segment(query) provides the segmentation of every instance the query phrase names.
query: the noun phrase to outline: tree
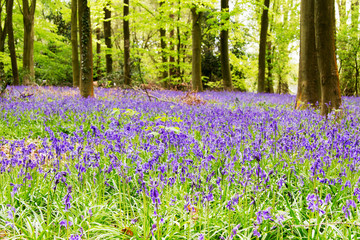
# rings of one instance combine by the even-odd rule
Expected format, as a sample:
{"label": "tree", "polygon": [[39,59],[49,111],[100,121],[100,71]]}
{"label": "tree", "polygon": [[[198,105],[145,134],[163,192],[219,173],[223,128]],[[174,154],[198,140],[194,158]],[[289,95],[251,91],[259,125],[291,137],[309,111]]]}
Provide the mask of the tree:
{"label": "tree", "polygon": [[72,55],[72,60],[73,80],[73,87],[79,87],[80,79],[80,68],[79,61],[78,44],[77,21],[78,23],[77,16],[78,6],[77,1],[79,0],[71,0],[71,35]]}
{"label": "tree", "polygon": [[227,91],[232,91],[233,89],[231,75],[229,60],[229,56],[228,37],[228,28],[226,25],[229,21],[229,0],[221,0],[221,4],[222,20],[223,25],[221,29],[220,36],[220,46],[221,52],[220,56],[221,60],[221,66],[223,81],[224,89]]}
{"label": "tree", "polygon": [[[5,45],[7,30],[7,23],[8,23],[5,19],[4,24],[3,28],[0,23],[0,52],[3,53],[4,53],[5,49]],[[2,82],[6,82],[4,68],[4,63],[2,62],[0,62],[0,81]],[[3,5],[1,5],[0,8],[0,16],[3,11]]]}
{"label": "tree", "polygon": [[34,19],[36,4],[36,0],[31,0],[31,4],[29,7],[29,1],[27,0],[23,0],[23,9],[22,9],[24,28],[24,37],[23,60],[23,72],[24,70],[23,84],[27,85],[31,84],[31,83],[35,77],[34,62]]}
{"label": "tree", "polygon": [[301,0],[300,17],[300,51],[299,70],[298,89],[295,108],[298,109],[305,104],[310,104],[311,106],[315,106],[317,102],[320,104],[321,98],[321,92],[320,79],[316,51],[315,33],[314,4],[314,0]]}
{"label": "tree", "polygon": [[96,35],[96,67],[95,65],[96,71],[96,79],[97,81],[101,79],[102,75],[101,64],[101,30],[99,26],[95,29]]}
{"label": "tree", "polygon": [[81,74],[80,89],[80,93],[82,97],[94,97],[93,82],[93,65],[92,46],[91,29],[90,10],[87,0],[78,0],[79,27],[80,35],[80,45],[81,67]]}
{"label": "tree", "polygon": [[265,79],[266,59],[266,49],[267,37],[268,23],[269,25],[268,11],[270,3],[270,0],[264,0],[264,7],[261,18],[261,26],[260,35],[259,48],[258,69],[258,88],[256,92],[261,93],[265,91]]}
{"label": "tree", "polygon": [[175,34],[175,26],[174,28],[175,22],[175,16],[172,12],[170,15],[171,22],[171,26],[169,35],[170,43],[170,54],[171,52],[169,59],[169,80],[170,82],[176,77],[176,73],[175,54],[175,41],[176,43]]}
{"label": "tree", "polygon": [[202,11],[201,13],[196,5],[192,5],[191,11],[192,15],[192,89],[195,91],[203,91],[203,88],[201,76],[201,23]]}
{"label": "tree", "polygon": [[340,85],[337,64],[335,50],[335,15],[334,0],[315,0],[315,33],[317,58],[320,76],[321,92],[321,114],[326,115],[333,109],[339,109],[341,104],[341,100]]}
{"label": "tree", "polygon": [[12,68],[13,80],[12,84],[15,85],[19,85],[19,76],[17,63],[15,47],[14,33],[13,26],[13,22],[12,18],[13,14],[13,0],[7,0],[6,3],[6,13],[7,11],[6,21],[8,40],[8,46],[10,54]]}
{"label": "tree", "polygon": [[342,94],[350,96],[356,94],[354,95],[358,96],[358,80],[360,68],[359,63],[360,42],[359,41],[359,30],[358,26],[359,22],[359,0],[351,0],[350,8],[347,12],[346,7],[347,1],[337,1],[339,10],[339,21],[340,23],[336,33],[337,54],[339,61],[339,65],[340,85]]}
{"label": "tree", "polygon": [[163,9],[165,2],[166,1],[162,0],[159,3],[160,23],[160,37],[161,57],[162,62],[161,69],[161,79],[162,83],[165,88],[168,88],[168,77],[167,64],[166,47],[167,45],[165,40],[166,38],[166,30],[162,19],[163,15]]}
{"label": "tree", "polygon": [[128,20],[129,12],[129,0],[124,0],[123,13],[124,20],[123,21],[124,42],[124,84],[128,86],[132,85],[131,84],[130,65],[130,37],[129,18]]}
{"label": "tree", "polygon": [[334,0],[301,0],[301,24],[300,29],[301,33],[300,42],[300,54],[299,77],[298,93],[295,107],[299,109],[301,105],[309,103],[312,107],[318,102],[321,107],[321,115],[327,115],[333,109],[338,109],[341,104],[341,99],[339,78],[335,52],[335,15]]}
{"label": "tree", "polygon": [[113,65],[112,67],[113,62],[111,50],[112,49],[111,30],[111,8],[110,10],[111,5],[111,1],[108,1],[106,6],[104,8],[104,16],[105,14],[104,21],[104,35],[106,47],[107,47],[106,52],[106,57],[105,55],[106,61],[106,70],[107,74],[111,74],[113,71]]}

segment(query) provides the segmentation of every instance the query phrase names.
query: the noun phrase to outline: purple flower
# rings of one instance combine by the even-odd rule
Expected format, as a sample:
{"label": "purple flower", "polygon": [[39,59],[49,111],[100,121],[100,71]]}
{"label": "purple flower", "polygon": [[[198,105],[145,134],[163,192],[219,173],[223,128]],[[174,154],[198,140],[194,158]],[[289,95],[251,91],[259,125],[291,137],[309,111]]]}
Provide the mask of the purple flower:
{"label": "purple flower", "polygon": [[235,207],[234,209],[232,200],[229,200],[226,206],[227,209],[230,210],[235,211]]}
{"label": "purple flower", "polygon": [[11,194],[12,197],[14,197],[14,195],[18,192],[19,188],[23,185],[21,184],[16,184],[10,183],[10,186],[14,187],[13,188]]}
{"label": "purple flower", "polygon": [[202,234],[200,234],[198,240],[204,240],[204,235]]}
{"label": "purple flower", "polygon": [[325,203],[326,205],[330,203],[331,199],[331,194],[330,193],[326,195],[325,199]]}
{"label": "purple flower", "polygon": [[278,216],[277,214],[276,222],[282,226],[283,226],[283,221],[285,220],[283,215],[279,214]]}
{"label": "purple flower", "polygon": [[265,220],[269,220],[273,221],[273,219],[271,215],[270,210],[272,208],[268,208],[268,209],[263,211],[259,211],[256,213],[257,219],[256,217],[257,223],[257,225],[259,225]]}
{"label": "purple flower", "polygon": [[154,237],[154,233],[157,229],[157,225],[155,224],[153,224],[151,228],[151,232]]}
{"label": "purple flower", "polygon": [[279,189],[281,189],[283,185],[285,182],[283,178],[280,178],[280,179],[277,184]]}
{"label": "purple flower", "polygon": [[68,226],[72,226],[74,224],[70,221],[68,221],[64,219],[65,220],[60,221],[59,224],[61,226],[66,228],[66,230]]}
{"label": "purple flower", "polygon": [[350,216],[351,218],[351,212],[350,207],[352,207],[356,209],[356,203],[352,200],[347,200],[346,203],[346,205],[342,207],[343,212],[344,212],[346,220],[347,218],[348,220]]}
{"label": "purple flower", "polygon": [[65,211],[66,211],[71,208],[71,204],[70,202],[72,198],[71,194],[72,190],[72,186],[68,186],[67,191],[67,193],[63,199],[63,202],[65,206]]}
{"label": "purple flower", "polygon": [[6,226],[10,226],[13,230],[15,227],[15,225],[13,223],[6,221],[5,220]]}
{"label": "purple flower", "polygon": [[10,208],[10,210],[8,212],[8,218],[13,220],[14,218],[14,216],[16,212],[16,208],[13,207],[9,204],[6,206]]}
{"label": "purple flower", "polygon": [[79,234],[75,235],[72,234],[69,238],[69,240],[82,240],[82,235],[77,235]]}
{"label": "purple flower", "polygon": [[320,199],[321,198],[317,195],[313,194],[309,194],[307,197],[307,199],[308,209],[312,211],[313,212],[317,211],[321,215],[325,214],[325,212],[321,207],[324,203],[324,201]]}
{"label": "purple flower", "polygon": [[233,228],[230,238],[231,239],[232,239],[236,236],[237,232],[237,231],[240,227],[242,225],[239,224],[237,225]]}
{"label": "purple flower", "polygon": [[253,234],[258,237],[261,237],[261,235],[259,231],[258,232],[258,228],[254,228]]}

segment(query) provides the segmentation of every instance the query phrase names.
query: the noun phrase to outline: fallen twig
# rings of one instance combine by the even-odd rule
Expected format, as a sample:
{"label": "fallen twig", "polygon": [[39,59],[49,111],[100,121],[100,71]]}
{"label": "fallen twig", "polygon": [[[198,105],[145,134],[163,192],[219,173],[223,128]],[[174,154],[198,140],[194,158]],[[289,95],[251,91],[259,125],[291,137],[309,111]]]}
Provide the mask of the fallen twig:
{"label": "fallen twig", "polygon": [[140,89],[142,88],[134,87],[133,86],[133,90],[140,92],[144,94],[146,94],[149,99],[150,102],[152,97],[153,98],[159,101],[167,102],[170,103],[174,103],[173,101],[165,100],[167,99],[160,98],[151,94],[146,90]]}

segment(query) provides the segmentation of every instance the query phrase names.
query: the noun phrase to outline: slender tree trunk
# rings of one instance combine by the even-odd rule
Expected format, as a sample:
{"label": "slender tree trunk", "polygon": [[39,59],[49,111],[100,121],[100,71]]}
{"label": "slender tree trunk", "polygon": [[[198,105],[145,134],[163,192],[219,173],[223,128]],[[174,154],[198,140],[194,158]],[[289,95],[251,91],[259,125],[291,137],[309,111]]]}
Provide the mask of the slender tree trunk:
{"label": "slender tree trunk", "polygon": [[[7,23],[6,18],[4,22],[4,26],[2,29],[1,22],[1,18],[0,20],[0,52],[4,53],[5,51],[5,43],[7,31]],[[0,82],[4,82],[6,86],[8,84],[6,78],[4,70],[4,63],[2,62],[0,62]],[[1,4],[0,9],[0,17],[3,12],[3,8]]]}
{"label": "slender tree trunk", "polygon": [[101,63],[101,30],[99,26],[98,28],[96,28],[96,62],[96,80],[98,81],[100,80],[102,76]]}
{"label": "slender tree trunk", "polygon": [[270,0],[264,0],[264,7],[261,18],[261,25],[260,36],[259,49],[258,70],[258,87],[257,92],[261,93],[265,91],[265,79],[266,59],[266,49],[267,35],[268,23],[269,25],[268,11],[270,3]]}
{"label": "slender tree trunk", "polygon": [[[348,43],[353,41],[351,33],[348,40],[338,42],[337,45],[338,52],[341,53],[340,58],[341,59],[339,72],[343,94],[348,95],[353,95],[355,91],[354,78],[354,52],[352,46]],[[337,0],[337,3],[339,15],[339,30],[344,30],[352,27],[352,20],[351,24],[347,24],[348,16],[346,9],[347,1],[345,0]],[[353,16],[353,0],[351,0],[351,21]],[[354,31],[351,29],[350,33]]]}
{"label": "slender tree trunk", "polygon": [[224,90],[228,91],[232,91],[233,90],[229,60],[229,56],[228,37],[228,28],[224,29],[224,23],[228,23],[229,21],[229,0],[221,0],[221,11],[224,15],[225,13],[225,17],[226,18],[222,17],[222,26],[223,24],[220,34],[220,52],[222,77],[223,79]]}
{"label": "slender tree trunk", "polygon": [[321,89],[321,98],[322,102],[321,107],[321,114],[326,115],[333,109],[339,109],[341,105],[341,97],[339,79],[335,50],[335,15],[334,0],[315,0],[315,26],[316,40],[317,56],[320,75]]}
{"label": "slender tree trunk", "polygon": [[273,42],[269,41],[267,43],[267,58],[266,56],[268,75],[267,73],[266,86],[265,91],[269,93],[274,93],[273,74],[272,72],[273,68],[272,58],[273,52],[272,43]]}
{"label": "slender tree trunk", "polygon": [[[359,42],[359,33],[358,29],[359,21],[359,0],[352,0],[351,5],[351,24],[352,32],[357,33],[352,40],[352,41],[357,42]],[[358,96],[358,80],[359,74],[358,57],[359,51],[356,46],[355,49],[352,45],[353,51],[351,51],[352,53],[352,58],[354,59],[355,69],[355,94],[357,98]]]}
{"label": "slender tree trunk", "polygon": [[79,87],[80,83],[80,67],[79,61],[78,40],[77,25],[78,19],[77,14],[78,10],[77,1],[79,0],[71,0],[71,34],[72,54],[72,60],[73,80],[73,87]]}
{"label": "slender tree trunk", "polygon": [[[174,55],[175,47],[175,41],[176,43],[175,36],[175,30],[174,26],[172,23],[171,29],[169,34],[170,42],[170,49],[169,66],[169,77],[170,83],[175,76],[176,78],[176,74],[175,57],[175,53]],[[170,17],[173,23],[175,23],[175,16],[174,14],[170,14]]]}
{"label": "slender tree trunk", "polygon": [[203,88],[201,76],[201,21],[202,13],[198,11],[197,7],[193,6],[191,9],[192,15],[192,89],[195,91],[203,91]]}
{"label": "slender tree trunk", "polygon": [[106,70],[107,74],[111,74],[113,71],[113,62],[111,50],[112,49],[111,32],[111,12],[110,8],[111,4],[111,1],[109,1],[104,9],[105,18],[104,19],[104,35],[106,47],[107,47],[106,52]]}
{"label": "slender tree trunk", "polygon": [[82,97],[94,97],[93,82],[93,63],[92,44],[91,29],[90,10],[87,0],[78,0],[79,21],[80,41],[81,70],[80,93]]}
{"label": "slender tree trunk", "polygon": [[124,84],[128,86],[132,85],[131,84],[130,65],[130,36],[129,21],[128,17],[129,13],[129,0],[124,0],[123,14],[124,14],[123,26],[124,36]]}
{"label": "slender tree trunk", "polygon": [[[182,80],[181,68],[180,64],[181,60],[181,42],[180,27],[178,23],[177,28],[177,63],[176,76]],[[178,8],[177,21],[179,24],[181,17],[181,0],[178,0]]]}
{"label": "slender tree trunk", "polygon": [[23,61],[23,69],[24,73],[23,84],[27,85],[31,84],[35,77],[34,62],[34,17],[36,4],[36,0],[32,0],[31,2],[31,6],[29,6],[29,4],[28,0],[23,0],[23,12],[24,34],[24,38]]}
{"label": "slender tree trunk", "polygon": [[[165,40],[166,38],[166,30],[161,20],[160,22],[161,26],[160,27],[160,37],[161,55],[162,60],[161,71],[161,80],[165,89],[169,87],[168,77],[168,73],[167,68],[168,70],[167,62],[166,49],[166,45],[167,45]],[[163,10],[162,10],[165,3],[165,2],[166,1],[162,0],[160,2],[159,8],[160,6],[160,12],[161,16],[163,14]]]}
{"label": "slender tree trunk", "polygon": [[7,18],[6,16],[7,25],[6,23],[7,28],[8,42],[8,46],[10,54],[12,68],[13,80],[12,84],[15,85],[19,85],[19,76],[17,62],[15,47],[15,44],[13,26],[12,18],[13,12],[13,0],[7,0],[6,2],[6,6]]}
{"label": "slender tree trunk", "polygon": [[305,105],[303,104],[309,104],[315,106],[317,102],[320,104],[321,97],[321,93],[320,78],[316,53],[315,35],[314,16],[314,0],[301,0],[300,19],[300,49],[299,72],[298,88],[295,108],[298,109]]}

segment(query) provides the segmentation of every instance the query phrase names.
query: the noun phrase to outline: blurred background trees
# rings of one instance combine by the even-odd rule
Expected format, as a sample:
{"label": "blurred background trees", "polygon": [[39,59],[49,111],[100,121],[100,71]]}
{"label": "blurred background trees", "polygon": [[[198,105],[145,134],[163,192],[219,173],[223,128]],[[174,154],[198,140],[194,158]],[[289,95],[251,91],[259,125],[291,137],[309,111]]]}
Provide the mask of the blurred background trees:
{"label": "blurred background trees", "polygon": [[[115,1],[103,0],[97,1],[91,0],[87,3],[90,10],[92,52],[94,65],[93,78],[101,85],[107,87],[115,86],[144,85],[152,87],[183,90],[192,88],[194,76],[204,89],[247,91],[257,91],[260,86],[262,92],[297,93],[299,73],[300,19],[300,0],[273,0],[269,1],[231,0],[204,0],[200,1],[180,0],[133,0]],[[15,84],[25,84],[79,86],[81,60],[79,48],[81,44],[79,35],[77,9],[78,0],[50,0],[22,1],[2,0],[1,29],[7,33],[4,39],[4,49],[0,51],[1,82],[11,81]],[[336,54],[342,95],[358,95],[359,83],[359,0],[336,0]],[[267,11],[267,32],[262,34],[261,69],[259,67],[259,51],[262,19]],[[201,52],[198,58],[193,54],[194,43],[199,44],[195,53]],[[200,35],[194,35],[193,26],[199,26]],[[4,26],[8,15],[13,26]],[[198,25],[193,24],[194,15],[198,17]],[[15,64],[19,65],[19,77],[16,76],[16,68]],[[257,84],[260,76],[264,85]],[[31,47],[31,35],[33,39],[33,51]],[[16,62],[10,58],[16,56]]]}

